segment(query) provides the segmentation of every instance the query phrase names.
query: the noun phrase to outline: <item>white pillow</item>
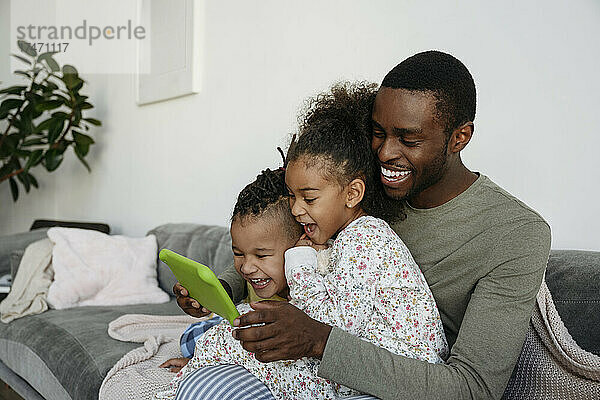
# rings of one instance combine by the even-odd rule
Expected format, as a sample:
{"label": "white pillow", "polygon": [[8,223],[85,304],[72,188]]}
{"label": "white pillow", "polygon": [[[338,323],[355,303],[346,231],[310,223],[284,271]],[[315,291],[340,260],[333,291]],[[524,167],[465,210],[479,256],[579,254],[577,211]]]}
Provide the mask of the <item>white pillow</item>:
{"label": "white pillow", "polygon": [[47,233],[49,238],[54,244],[52,259],[54,271],[54,280],[49,288],[47,301],[52,308],[59,309],[81,306],[104,306],[152,303],[163,303],[169,301],[169,295],[158,287],[156,267],[157,245],[155,235],[150,235],[144,238],[133,238],[122,236],[111,236],[97,231],[71,228],[50,228]]}

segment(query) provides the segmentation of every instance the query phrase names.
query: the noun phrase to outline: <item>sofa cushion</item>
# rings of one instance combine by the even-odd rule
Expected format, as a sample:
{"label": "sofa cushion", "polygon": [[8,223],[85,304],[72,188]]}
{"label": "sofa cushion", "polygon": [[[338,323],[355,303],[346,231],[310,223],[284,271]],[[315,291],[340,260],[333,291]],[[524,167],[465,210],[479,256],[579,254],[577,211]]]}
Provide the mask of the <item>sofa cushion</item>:
{"label": "sofa cushion", "polygon": [[600,324],[600,252],[572,250],[553,250],[551,252],[546,273],[546,283],[551,292],[555,306],[568,331],[580,347],[595,354],[600,356],[600,336],[597,331]]}
{"label": "sofa cushion", "polygon": [[104,306],[163,303],[169,301],[169,295],[158,287],[156,263],[157,245],[155,237],[151,235],[141,238],[136,238],[118,235],[108,235],[97,231],[71,228],[49,228],[48,237],[53,244],[52,251],[52,265],[54,277],[47,293],[47,301],[50,308],[63,309],[81,306]]}
{"label": "sofa cushion", "polygon": [[[29,232],[18,233],[4,236],[0,236],[0,276],[8,273],[12,274],[13,280],[16,273],[16,268],[12,271],[11,263],[17,263],[17,268],[20,261],[19,255],[22,257],[22,252],[19,254],[19,251],[23,251],[30,244],[38,240],[45,238],[47,230],[51,227],[57,226],[96,230],[107,234],[111,231],[109,225],[101,223],[78,222],[51,220],[35,220],[31,227]],[[12,253],[16,254],[13,260]]]}
{"label": "sofa cushion", "polygon": [[124,354],[140,346],[139,343],[120,342],[108,336],[107,329],[109,323],[124,314],[135,313],[162,315],[178,315],[183,314],[173,298],[170,302],[162,304],[102,307],[83,307],[65,310],[51,310],[38,315],[28,316],[14,321],[9,324],[0,324],[0,360],[31,384],[46,399],[64,398],[65,391],[73,399],[97,399],[100,386],[107,373]]}
{"label": "sofa cushion", "polygon": [[[229,265],[233,264],[233,257],[231,247],[231,239],[228,228],[219,226],[180,223],[162,225],[148,232],[156,236],[159,252],[164,247],[208,266],[218,275]],[[159,286],[172,296],[172,288],[177,280],[167,265],[158,260],[158,274]]]}

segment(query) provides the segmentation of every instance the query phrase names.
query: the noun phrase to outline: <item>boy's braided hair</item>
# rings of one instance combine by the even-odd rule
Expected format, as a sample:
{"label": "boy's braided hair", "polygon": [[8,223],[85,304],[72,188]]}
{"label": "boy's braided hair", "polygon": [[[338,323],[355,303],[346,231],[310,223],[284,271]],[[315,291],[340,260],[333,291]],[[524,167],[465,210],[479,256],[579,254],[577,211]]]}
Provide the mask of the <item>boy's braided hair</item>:
{"label": "boy's braided hair", "polygon": [[[300,235],[301,227],[294,219],[289,209],[288,191],[285,182],[285,168],[283,167],[275,170],[265,169],[259,174],[254,181],[249,184],[239,193],[233,212],[232,221],[237,218],[240,219],[261,217],[267,215],[276,217],[285,228],[290,238],[298,238]],[[283,151],[279,148],[278,149],[283,158]]]}
{"label": "boy's braided hair", "polygon": [[254,181],[246,186],[239,194],[233,212],[233,217],[259,216],[271,206],[276,203],[283,200],[287,200],[287,189],[285,185],[285,173],[283,169],[272,170],[267,168],[260,173]]}

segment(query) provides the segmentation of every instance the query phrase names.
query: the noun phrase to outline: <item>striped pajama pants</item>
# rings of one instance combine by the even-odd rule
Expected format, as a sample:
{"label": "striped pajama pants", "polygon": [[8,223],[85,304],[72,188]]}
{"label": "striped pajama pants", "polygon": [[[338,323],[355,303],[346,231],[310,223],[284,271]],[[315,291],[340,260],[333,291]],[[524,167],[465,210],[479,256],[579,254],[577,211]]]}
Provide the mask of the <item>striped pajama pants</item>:
{"label": "striped pajama pants", "polygon": [[[275,400],[267,387],[263,383],[241,366],[235,365],[219,365],[215,366],[204,367],[197,370],[185,380],[181,382],[176,395],[176,400],[210,400],[214,399],[225,400]],[[346,398],[344,400],[376,400],[375,397],[368,395],[360,395]]]}

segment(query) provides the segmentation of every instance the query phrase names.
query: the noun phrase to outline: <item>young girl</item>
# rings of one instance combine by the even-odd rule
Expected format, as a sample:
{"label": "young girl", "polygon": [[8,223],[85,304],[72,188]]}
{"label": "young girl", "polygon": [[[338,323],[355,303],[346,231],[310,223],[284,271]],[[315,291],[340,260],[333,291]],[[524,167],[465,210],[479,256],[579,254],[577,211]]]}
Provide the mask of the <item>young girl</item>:
{"label": "young girl", "polygon": [[[448,353],[440,318],[432,295],[419,269],[406,247],[385,221],[374,216],[384,216],[388,213],[376,184],[374,162],[369,143],[370,109],[375,91],[374,86],[364,85],[352,86],[342,85],[333,88],[331,94],[318,96],[312,103],[301,127],[299,139],[290,145],[285,176],[292,215],[303,225],[305,233],[294,247],[285,252],[285,274],[292,303],[313,318],[348,331],[363,339],[398,354],[439,364]],[[307,358],[269,363],[258,362],[251,353],[245,351],[231,336],[231,327],[225,323],[210,330],[197,342],[194,357],[173,381],[172,395],[180,382],[195,369],[208,365],[223,364],[240,364],[265,383],[276,399],[331,399],[357,394],[356,391],[318,377],[319,360]],[[325,248],[329,240],[333,240],[330,251],[329,269],[322,275],[318,270],[316,249]]]}

